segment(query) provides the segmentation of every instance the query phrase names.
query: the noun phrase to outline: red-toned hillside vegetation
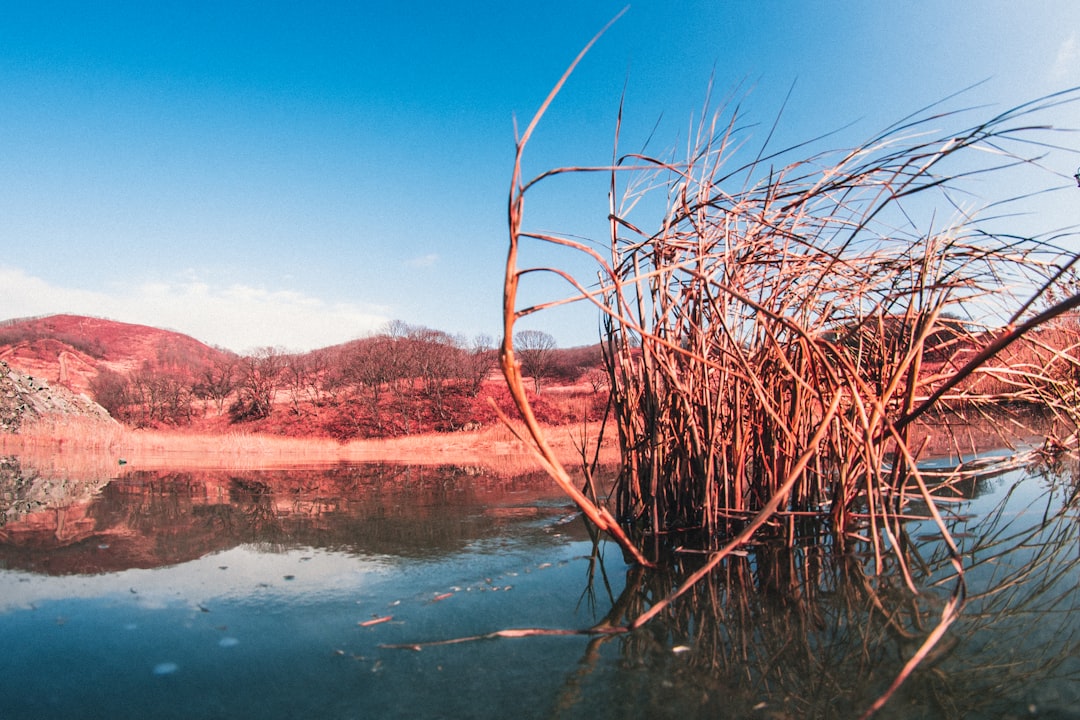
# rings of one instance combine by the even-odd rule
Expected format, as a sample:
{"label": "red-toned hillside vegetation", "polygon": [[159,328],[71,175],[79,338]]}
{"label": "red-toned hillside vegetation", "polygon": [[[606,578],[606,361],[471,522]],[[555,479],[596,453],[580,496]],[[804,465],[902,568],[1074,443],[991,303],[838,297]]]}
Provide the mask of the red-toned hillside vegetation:
{"label": "red-toned hillside vegetation", "polygon": [[[514,417],[513,403],[495,366],[496,352],[489,338],[467,341],[433,329],[394,322],[377,335],[297,355],[267,346],[244,356],[209,346],[184,334],[147,326],[73,315],[60,315],[0,322],[0,358],[22,374],[87,395],[128,426],[226,432],[234,429],[294,437],[329,437],[342,440],[476,429],[497,422],[495,406]],[[1075,391],[1078,382],[1071,356],[1080,342],[1080,318],[1068,315],[1013,344],[949,395],[958,398],[1008,397],[1014,384],[1016,401],[1042,403]],[[557,350],[549,336],[536,343],[524,343],[518,354],[526,373],[538,380],[529,384],[534,409],[540,421],[553,425],[600,419],[609,396],[599,345]],[[929,340],[921,372],[924,396],[968,361],[996,336],[947,320]],[[910,342],[909,334],[890,323],[870,323],[838,331],[828,339],[866,365],[869,383],[888,352],[884,345]],[[1034,388],[1016,380],[1036,372],[1061,382]]]}
{"label": "red-toned hillside vegetation", "polygon": [[[495,369],[494,345],[484,336],[469,342],[436,330],[394,322],[377,335],[305,353],[290,353],[269,346],[243,356],[209,346],[183,334],[146,326],[72,315],[11,320],[0,323],[0,358],[24,373],[90,396],[115,418],[133,427],[168,427],[224,432],[241,425],[246,430],[291,436],[331,437],[342,440],[358,437],[383,437],[478,428],[497,421],[496,405],[513,416],[512,401]],[[527,357],[539,391],[534,407],[541,420],[553,424],[597,418],[606,404],[599,346],[559,350],[551,342]]]}

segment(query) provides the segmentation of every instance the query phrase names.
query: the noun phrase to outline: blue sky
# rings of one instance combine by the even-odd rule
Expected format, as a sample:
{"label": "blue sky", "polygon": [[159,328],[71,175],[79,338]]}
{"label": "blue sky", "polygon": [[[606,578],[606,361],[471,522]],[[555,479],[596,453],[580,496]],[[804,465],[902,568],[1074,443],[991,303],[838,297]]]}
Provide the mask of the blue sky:
{"label": "blue sky", "polygon": [[[462,335],[498,334],[515,116],[523,127],[576,52],[625,5],[620,2],[185,2],[41,2],[5,5],[0,35],[0,319],[69,311],[171,328],[238,351],[271,344],[300,351],[362,337],[393,318]],[[640,143],[656,125],[660,145],[678,143],[713,79],[715,96],[734,92],[765,133],[790,89],[792,93],[780,125],[785,139],[801,140],[845,126],[836,143],[858,142],[909,112],[980,81],[957,105],[987,104],[996,110],[1080,83],[1080,3],[1073,1],[892,3],[645,0],[634,3],[581,64],[541,126],[526,158],[528,175],[559,164],[602,164],[608,161],[619,98],[626,88],[624,144]],[[531,218],[553,228],[601,221],[608,210],[603,193],[575,192],[537,205]],[[563,347],[596,341],[595,313],[583,308],[534,318],[527,325],[549,331]],[[1080,224],[1080,201],[1055,208],[1057,225]],[[1080,128],[1075,106],[1054,121]],[[1080,164],[1074,156],[1060,160],[1066,177]]]}

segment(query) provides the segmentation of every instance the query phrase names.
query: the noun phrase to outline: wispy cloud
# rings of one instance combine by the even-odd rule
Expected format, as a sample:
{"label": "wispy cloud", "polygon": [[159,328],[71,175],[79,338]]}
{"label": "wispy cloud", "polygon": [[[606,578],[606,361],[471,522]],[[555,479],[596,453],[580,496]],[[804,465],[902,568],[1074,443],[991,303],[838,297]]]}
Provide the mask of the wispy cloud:
{"label": "wispy cloud", "polygon": [[1075,76],[1080,72],[1080,43],[1078,39],[1077,31],[1073,30],[1059,46],[1051,72],[1051,76],[1054,81],[1063,81]]}
{"label": "wispy cloud", "polygon": [[412,258],[408,260],[406,264],[411,267],[418,268],[425,268],[435,266],[439,260],[439,255],[436,253],[431,253],[425,255]]}
{"label": "wispy cloud", "polygon": [[17,268],[0,266],[0,319],[60,313],[83,314],[177,330],[205,342],[241,351],[265,345],[280,346],[292,350],[306,350],[340,343],[378,329],[389,320],[388,309],[376,306],[363,307],[347,303],[333,304],[299,292],[238,285],[218,287],[193,279],[171,282],[150,282],[132,285],[107,293],[54,286]]}

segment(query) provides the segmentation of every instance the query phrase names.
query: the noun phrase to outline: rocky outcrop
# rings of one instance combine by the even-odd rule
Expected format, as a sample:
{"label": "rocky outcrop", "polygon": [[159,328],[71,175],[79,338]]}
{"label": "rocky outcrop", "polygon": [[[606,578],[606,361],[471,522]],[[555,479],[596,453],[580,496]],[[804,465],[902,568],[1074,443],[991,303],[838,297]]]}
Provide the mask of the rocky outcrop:
{"label": "rocky outcrop", "polygon": [[95,419],[110,423],[114,422],[105,409],[85,396],[77,394],[61,386],[52,387],[42,379],[20,373],[5,362],[0,360],[0,433],[16,433],[26,422],[47,415],[79,416]]}

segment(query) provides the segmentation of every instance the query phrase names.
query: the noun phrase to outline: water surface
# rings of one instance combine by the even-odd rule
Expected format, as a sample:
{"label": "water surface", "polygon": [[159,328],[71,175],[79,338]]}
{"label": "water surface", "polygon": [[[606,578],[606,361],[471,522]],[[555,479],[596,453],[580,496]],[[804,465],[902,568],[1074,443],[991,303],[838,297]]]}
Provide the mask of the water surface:
{"label": "water surface", "polygon": [[[671,591],[702,558],[685,554],[666,572],[649,573],[627,566],[615,544],[595,544],[583,522],[541,474],[499,478],[479,468],[366,465],[246,472],[117,472],[115,477],[75,478],[44,474],[9,457],[3,466],[0,545],[0,688],[4,718],[342,718],[853,717],[870,705],[915,650],[955,585],[933,526],[909,522],[908,537],[918,546],[915,572],[923,592],[913,597],[896,573],[869,574],[872,558],[858,546],[841,553],[820,540],[791,549],[762,546],[726,564],[659,618],[634,633],[481,638],[509,628],[585,629],[603,622],[621,626]],[[1075,717],[1080,703],[1080,607],[1075,468],[1062,464],[989,475],[972,483],[950,521],[968,565],[965,612],[934,654],[881,713],[880,717]]]}

